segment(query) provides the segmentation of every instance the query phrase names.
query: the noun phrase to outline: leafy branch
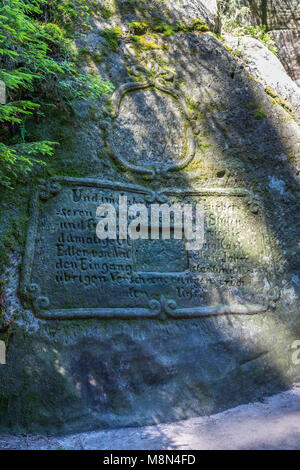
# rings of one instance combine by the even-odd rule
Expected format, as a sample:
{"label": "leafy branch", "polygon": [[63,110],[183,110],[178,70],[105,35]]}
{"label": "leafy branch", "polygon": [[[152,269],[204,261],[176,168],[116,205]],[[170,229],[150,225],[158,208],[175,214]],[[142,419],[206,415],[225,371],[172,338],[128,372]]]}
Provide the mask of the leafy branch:
{"label": "leafy branch", "polygon": [[[44,105],[48,109],[54,106],[60,109],[64,109],[73,105],[74,100],[97,99],[101,94],[110,93],[113,89],[112,84],[103,80],[99,74],[83,74],[78,71],[76,65],[76,55],[62,25],[51,22],[57,19],[62,6],[68,12],[67,21],[74,17],[75,13],[74,6],[77,2],[37,0],[1,0],[0,5],[0,79],[5,85],[7,92],[7,104],[0,105],[0,184],[8,186],[20,175],[29,173],[34,165],[46,163],[39,158],[53,155],[56,143],[49,141],[25,142],[26,133],[25,126],[26,120],[34,116],[39,117],[45,114],[39,109]],[[78,15],[85,11],[84,5],[80,5]]]}

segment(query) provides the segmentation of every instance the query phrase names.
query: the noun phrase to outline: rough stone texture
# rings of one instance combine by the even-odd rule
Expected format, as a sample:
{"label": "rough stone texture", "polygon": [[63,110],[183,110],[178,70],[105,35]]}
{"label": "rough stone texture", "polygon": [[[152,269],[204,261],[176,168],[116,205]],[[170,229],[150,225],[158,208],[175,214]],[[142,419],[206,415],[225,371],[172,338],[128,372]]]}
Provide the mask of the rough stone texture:
{"label": "rough stone texture", "polygon": [[[252,21],[257,24],[264,24],[271,33],[278,47],[279,57],[285,68],[293,80],[300,84],[300,57],[299,53],[300,43],[300,8],[298,0],[255,0],[250,3],[250,7],[252,11]],[[248,6],[250,2],[246,2]]]}
{"label": "rough stone texture", "polygon": [[[167,162],[172,162],[177,160],[185,151],[185,128],[180,107],[167,95],[150,90],[138,92],[133,95],[127,95],[122,103],[119,116],[114,123],[110,138],[111,149],[118,154],[120,158],[127,158],[130,163],[149,164],[154,163],[159,164],[163,159]],[[157,125],[157,116],[160,115],[159,125]],[[172,127],[168,126],[170,121],[172,122]]]}
{"label": "rough stone texture", "polygon": [[173,0],[143,1],[118,0],[114,2],[115,6],[115,15],[120,18],[123,25],[127,22],[136,20],[140,21],[144,18],[152,18],[159,19],[173,23],[184,23],[188,24],[197,19],[203,19],[213,29],[218,29],[218,8],[216,0]]}
{"label": "rough stone texture", "polygon": [[253,20],[267,26],[268,30],[291,29],[297,29],[299,26],[300,12],[298,0],[251,0],[242,2],[251,9]]}
{"label": "rough stone texture", "polygon": [[257,79],[260,79],[265,88],[269,87],[289,102],[299,111],[300,109],[300,89],[294,81],[288,75],[280,60],[263,44],[255,38],[249,36],[245,36],[240,38],[225,33],[224,37],[227,45],[231,48],[240,53],[250,73]]}
{"label": "rough stone texture", "polygon": [[[103,430],[61,437],[48,437],[37,435],[18,436],[0,435],[0,449],[11,450],[300,450],[300,393],[299,384],[290,390],[258,402],[242,405],[218,414],[171,423],[144,427],[108,430]],[[109,457],[110,453],[104,453],[102,458]]]}
{"label": "rough stone texture", "polygon": [[300,12],[300,8],[298,0],[270,0],[266,2],[266,8],[267,26],[269,30],[288,29],[295,29],[299,28]]}
{"label": "rough stone texture", "polygon": [[[16,317],[8,341],[8,364],[0,367],[0,430],[63,433],[91,430],[100,427],[137,426],[213,413],[284,389],[299,378],[299,367],[292,363],[292,342],[300,338],[299,303],[300,286],[299,213],[299,131],[293,111],[265,92],[263,87],[248,73],[241,61],[227,51],[222,42],[209,33],[180,33],[168,38],[161,35],[148,37],[156,43],[156,48],[138,50],[130,39],[124,37],[117,52],[111,51],[101,38],[97,43],[97,52],[107,51],[102,61],[96,60],[93,42],[98,33],[100,18],[94,18],[92,24],[94,29],[76,40],[78,47],[85,45],[86,60],[82,65],[85,70],[97,70],[118,87],[134,79],[132,67],[139,64],[146,68],[151,61],[158,63],[158,71],[174,71],[176,90],[183,95],[187,104],[196,148],[192,160],[183,168],[168,175],[157,173],[152,180],[119,164],[107,148],[107,138],[114,119],[111,106],[104,98],[96,103],[79,104],[74,116],[53,115],[52,122],[33,131],[61,144],[55,157],[43,174],[45,178],[56,175],[80,178],[90,178],[137,185],[157,192],[165,188],[197,191],[204,188],[251,191],[255,196],[247,199],[250,231],[259,198],[263,208],[264,224],[261,234],[270,233],[276,277],[275,289],[265,280],[262,284],[266,294],[267,311],[253,315],[227,314],[197,318],[181,318],[129,319],[43,320],[18,293],[20,258],[13,255],[7,273],[6,295],[7,317]],[[25,211],[29,198],[30,180],[27,189],[14,195],[15,213]],[[214,234],[220,240],[227,235],[226,220]],[[3,201],[2,226],[9,215],[8,201]],[[234,291],[235,296],[253,295],[257,292],[244,292],[239,286]],[[34,275],[42,278],[44,271],[35,270]],[[226,264],[225,258],[220,256],[219,264]],[[228,203],[228,196],[223,194],[223,201]],[[45,217],[51,231],[51,220]],[[128,148],[133,142],[125,140]]]}
{"label": "rough stone texture", "polygon": [[279,55],[280,59],[291,78],[300,86],[300,26],[298,29],[288,30],[278,30],[272,31],[272,35],[277,45],[279,51]]}

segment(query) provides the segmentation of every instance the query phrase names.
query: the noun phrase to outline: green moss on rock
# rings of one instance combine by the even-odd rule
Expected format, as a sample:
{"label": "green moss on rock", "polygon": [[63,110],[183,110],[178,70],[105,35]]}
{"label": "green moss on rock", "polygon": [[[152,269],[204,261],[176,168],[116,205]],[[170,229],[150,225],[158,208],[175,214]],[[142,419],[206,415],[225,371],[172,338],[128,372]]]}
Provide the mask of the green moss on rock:
{"label": "green moss on rock", "polygon": [[254,119],[259,120],[261,120],[267,117],[267,111],[266,113],[265,109],[261,108],[258,108],[254,111],[253,115]]}
{"label": "green moss on rock", "polygon": [[122,33],[123,33],[121,29],[119,27],[115,26],[113,27],[104,29],[99,31],[99,35],[105,38],[106,41],[108,45],[112,50],[116,52],[118,50],[121,38]]}

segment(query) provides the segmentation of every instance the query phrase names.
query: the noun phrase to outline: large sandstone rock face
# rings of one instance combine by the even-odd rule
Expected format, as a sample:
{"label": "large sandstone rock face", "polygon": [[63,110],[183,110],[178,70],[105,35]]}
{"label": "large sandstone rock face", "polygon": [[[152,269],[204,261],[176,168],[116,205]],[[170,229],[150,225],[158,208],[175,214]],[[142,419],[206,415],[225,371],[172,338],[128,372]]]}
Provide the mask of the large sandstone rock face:
{"label": "large sandstone rock face", "polygon": [[162,0],[147,2],[142,0],[142,1],[119,0],[115,2],[111,2],[108,0],[103,2],[106,6],[113,5],[115,9],[116,16],[121,17],[124,24],[129,18],[131,21],[135,18],[140,21],[143,18],[159,18],[166,21],[181,23],[181,22],[188,23],[196,19],[202,19],[212,26],[215,27],[217,21],[218,9],[217,0],[172,0],[172,2],[168,0]]}
{"label": "large sandstone rock face", "polygon": [[[25,253],[22,258],[13,255],[7,272],[6,303],[8,315],[15,317],[13,333],[8,339],[7,365],[0,368],[0,430],[66,432],[93,428],[148,424],[211,413],[273,393],[300,379],[299,365],[292,361],[294,342],[300,338],[299,296],[300,292],[299,210],[300,134],[295,111],[275,94],[266,91],[214,35],[208,32],[179,32],[171,36],[145,34],[142,45],[124,33],[118,51],[111,51],[98,29],[118,24],[127,30],[127,23],[117,14],[109,20],[93,17],[91,29],[76,39],[83,67],[89,71],[97,71],[116,85],[113,96],[88,104],[79,103],[74,115],[67,117],[55,113],[46,134],[62,143],[41,184],[17,195],[25,211],[29,200],[29,226]],[[184,240],[113,240],[101,242],[95,235],[96,209],[101,202],[117,205],[120,193],[132,203],[199,203],[205,212],[205,244],[188,251]],[[192,21],[199,19],[199,2],[189,2]],[[155,2],[155,11],[160,14],[159,6],[168,2]]]}
{"label": "large sandstone rock face", "polygon": [[255,38],[248,36],[239,37],[229,34],[223,34],[224,39],[227,46],[238,54],[242,54],[243,59],[246,64],[247,69],[256,79],[262,83],[263,87],[271,93],[277,94],[293,106],[298,113],[300,110],[300,89],[296,83],[287,73],[279,57],[269,50],[265,45]]}

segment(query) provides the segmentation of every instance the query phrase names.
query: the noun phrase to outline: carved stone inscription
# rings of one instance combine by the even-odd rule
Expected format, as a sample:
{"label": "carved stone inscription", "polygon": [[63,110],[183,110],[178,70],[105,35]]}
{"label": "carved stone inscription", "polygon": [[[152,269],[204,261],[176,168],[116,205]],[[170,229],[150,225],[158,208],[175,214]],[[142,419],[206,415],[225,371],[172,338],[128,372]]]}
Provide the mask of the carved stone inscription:
{"label": "carved stone inscription", "polygon": [[[248,314],[267,311],[273,280],[273,264],[268,234],[258,205],[251,200],[251,194],[244,190],[203,189],[199,191],[166,190],[156,194],[147,189],[140,187],[78,179],[65,178],[60,181],[48,181],[34,196],[32,206],[32,219],[28,235],[26,253],[23,269],[22,292],[32,304],[37,314],[44,318],[134,318],[138,317],[161,318],[185,318],[229,313]],[[103,203],[113,204],[117,208],[120,194],[127,195],[128,204],[142,203],[149,206],[154,201],[163,200],[167,203],[201,203],[205,213],[205,243],[199,251],[187,251],[184,240],[130,240],[99,240],[96,235],[96,208]]]}

